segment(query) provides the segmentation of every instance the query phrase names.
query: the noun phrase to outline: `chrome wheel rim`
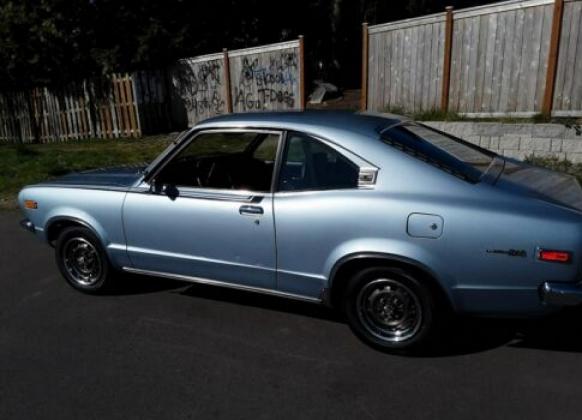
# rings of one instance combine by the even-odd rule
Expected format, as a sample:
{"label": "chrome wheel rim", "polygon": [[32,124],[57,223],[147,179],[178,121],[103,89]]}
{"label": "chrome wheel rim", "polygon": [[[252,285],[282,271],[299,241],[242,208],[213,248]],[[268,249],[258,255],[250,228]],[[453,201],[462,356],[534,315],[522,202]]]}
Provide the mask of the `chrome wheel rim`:
{"label": "chrome wheel rim", "polygon": [[375,280],[365,285],[358,294],[356,303],[359,320],[368,333],[381,340],[389,342],[399,342],[412,338],[419,330],[422,323],[422,309],[418,297],[407,287],[398,281],[383,278]]}
{"label": "chrome wheel rim", "polygon": [[66,269],[73,281],[82,286],[90,286],[95,284],[100,278],[102,270],[102,262],[99,253],[94,245],[87,240],[81,237],[76,237],[68,240],[63,247],[63,262]]}

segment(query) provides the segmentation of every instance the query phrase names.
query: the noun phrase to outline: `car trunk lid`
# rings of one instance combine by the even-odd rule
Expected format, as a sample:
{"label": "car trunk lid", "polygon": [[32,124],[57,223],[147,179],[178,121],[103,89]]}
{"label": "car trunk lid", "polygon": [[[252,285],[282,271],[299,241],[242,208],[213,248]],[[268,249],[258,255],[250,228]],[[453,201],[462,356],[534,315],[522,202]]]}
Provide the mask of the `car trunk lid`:
{"label": "car trunk lid", "polygon": [[494,184],[503,189],[517,193],[532,196],[536,198],[572,208],[582,211],[582,188],[577,180],[574,176],[531,165],[512,159],[504,158],[504,164]]}

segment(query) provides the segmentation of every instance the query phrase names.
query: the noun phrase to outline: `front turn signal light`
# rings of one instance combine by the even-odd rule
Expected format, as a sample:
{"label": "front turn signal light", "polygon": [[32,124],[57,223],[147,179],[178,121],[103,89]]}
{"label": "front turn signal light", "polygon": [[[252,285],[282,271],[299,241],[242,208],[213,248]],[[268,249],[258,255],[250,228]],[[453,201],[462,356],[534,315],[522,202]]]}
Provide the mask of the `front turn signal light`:
{"label": "front turn signal light", "polygon": [[27,209],[36,209],[38,208],[38,204],[36,201],[32,200],[25,200],[24,203],[24,207]]}
{"label": "front turn signal light", "polygon": [[551,262],[566,263],[570,263],[572,260],[572,254],[567,251],[550,250],[544,249],[538,249],[538,259],[542,261]]}

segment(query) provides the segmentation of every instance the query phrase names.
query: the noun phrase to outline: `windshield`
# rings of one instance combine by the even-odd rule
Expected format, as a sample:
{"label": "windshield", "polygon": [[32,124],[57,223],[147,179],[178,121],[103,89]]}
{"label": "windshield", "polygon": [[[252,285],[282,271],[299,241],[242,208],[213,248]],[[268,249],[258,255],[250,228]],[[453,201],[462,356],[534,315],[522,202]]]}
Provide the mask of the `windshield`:
{"label": "windshield", "polygon": [[404,152],[463,179],[473,182],[478,182],[494,162],[496,154],[457,138],[435,130],[423,125],[412,123],[407,123],[392,127],[382,132],[381,137],[384,142]]}
{"label": "windshield", "polygon": [[180,133],[166,148],[163,152],[158,155],[143,171],[144,175],[148,175],[166,156],[168,156],[171,151],[179,144],[180,144],[187,134],[191,132],[191,130],[185,130]]}

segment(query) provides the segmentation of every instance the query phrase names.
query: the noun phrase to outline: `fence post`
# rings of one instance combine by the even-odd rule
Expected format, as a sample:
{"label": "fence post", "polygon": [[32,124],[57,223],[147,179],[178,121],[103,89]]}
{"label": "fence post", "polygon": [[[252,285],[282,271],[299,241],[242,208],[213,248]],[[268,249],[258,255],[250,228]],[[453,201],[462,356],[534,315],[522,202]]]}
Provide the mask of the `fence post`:
{"label": "fence post", "polygon": [[226,113],[233,113],[233,108],[231,92],[231,82],[230,71],[229,56],[227,48],[223,48],[223,65],[225,85],[225,91]]}
{"label": "fence post", "polygon": [[306,102],[305,79],[305,57],[304,36],[300,34],[298,38],[299,42],[299,92],[301,97],[300,100],[300,110],[305,110],[306,106]]}
{"label": "fence post", "polygon": [[452,55],[453,27],[453,7],[448,5],[445,9],[446,13],[445,28],[445,42],[444,51],[443,76],[441,98],[441,110],[447,113],[449,104],[450,82],[451,65]]}
{"label": "fence post", "polygon": [[140,137],[143,135],[141,126],[140,117],[140,113],[138,100],[135,79],[137,73],[133,73],[128,76],[129,77],[130,89],[132,100],[132,108],[133,112],[132,117],[132,122],[134,125],[134,137]]}
{"label": "fence post", "polygon": [[549,116],[551,115],[557,68],[557,64],[559,51],[559,45],[561,33],[563,12],[564,0],[555,0],[554,5],[550,43],[549,49],[547,70],[546,75],[545,88],[541,111],[544,115]]}
{"label": "fence post", "polygon": [[368,91],[368,60],[369,40],[368,23],[364,22],[362,25],[362,55],[361,78],[361,93],[360,108],[363,112],[367,109]]}

